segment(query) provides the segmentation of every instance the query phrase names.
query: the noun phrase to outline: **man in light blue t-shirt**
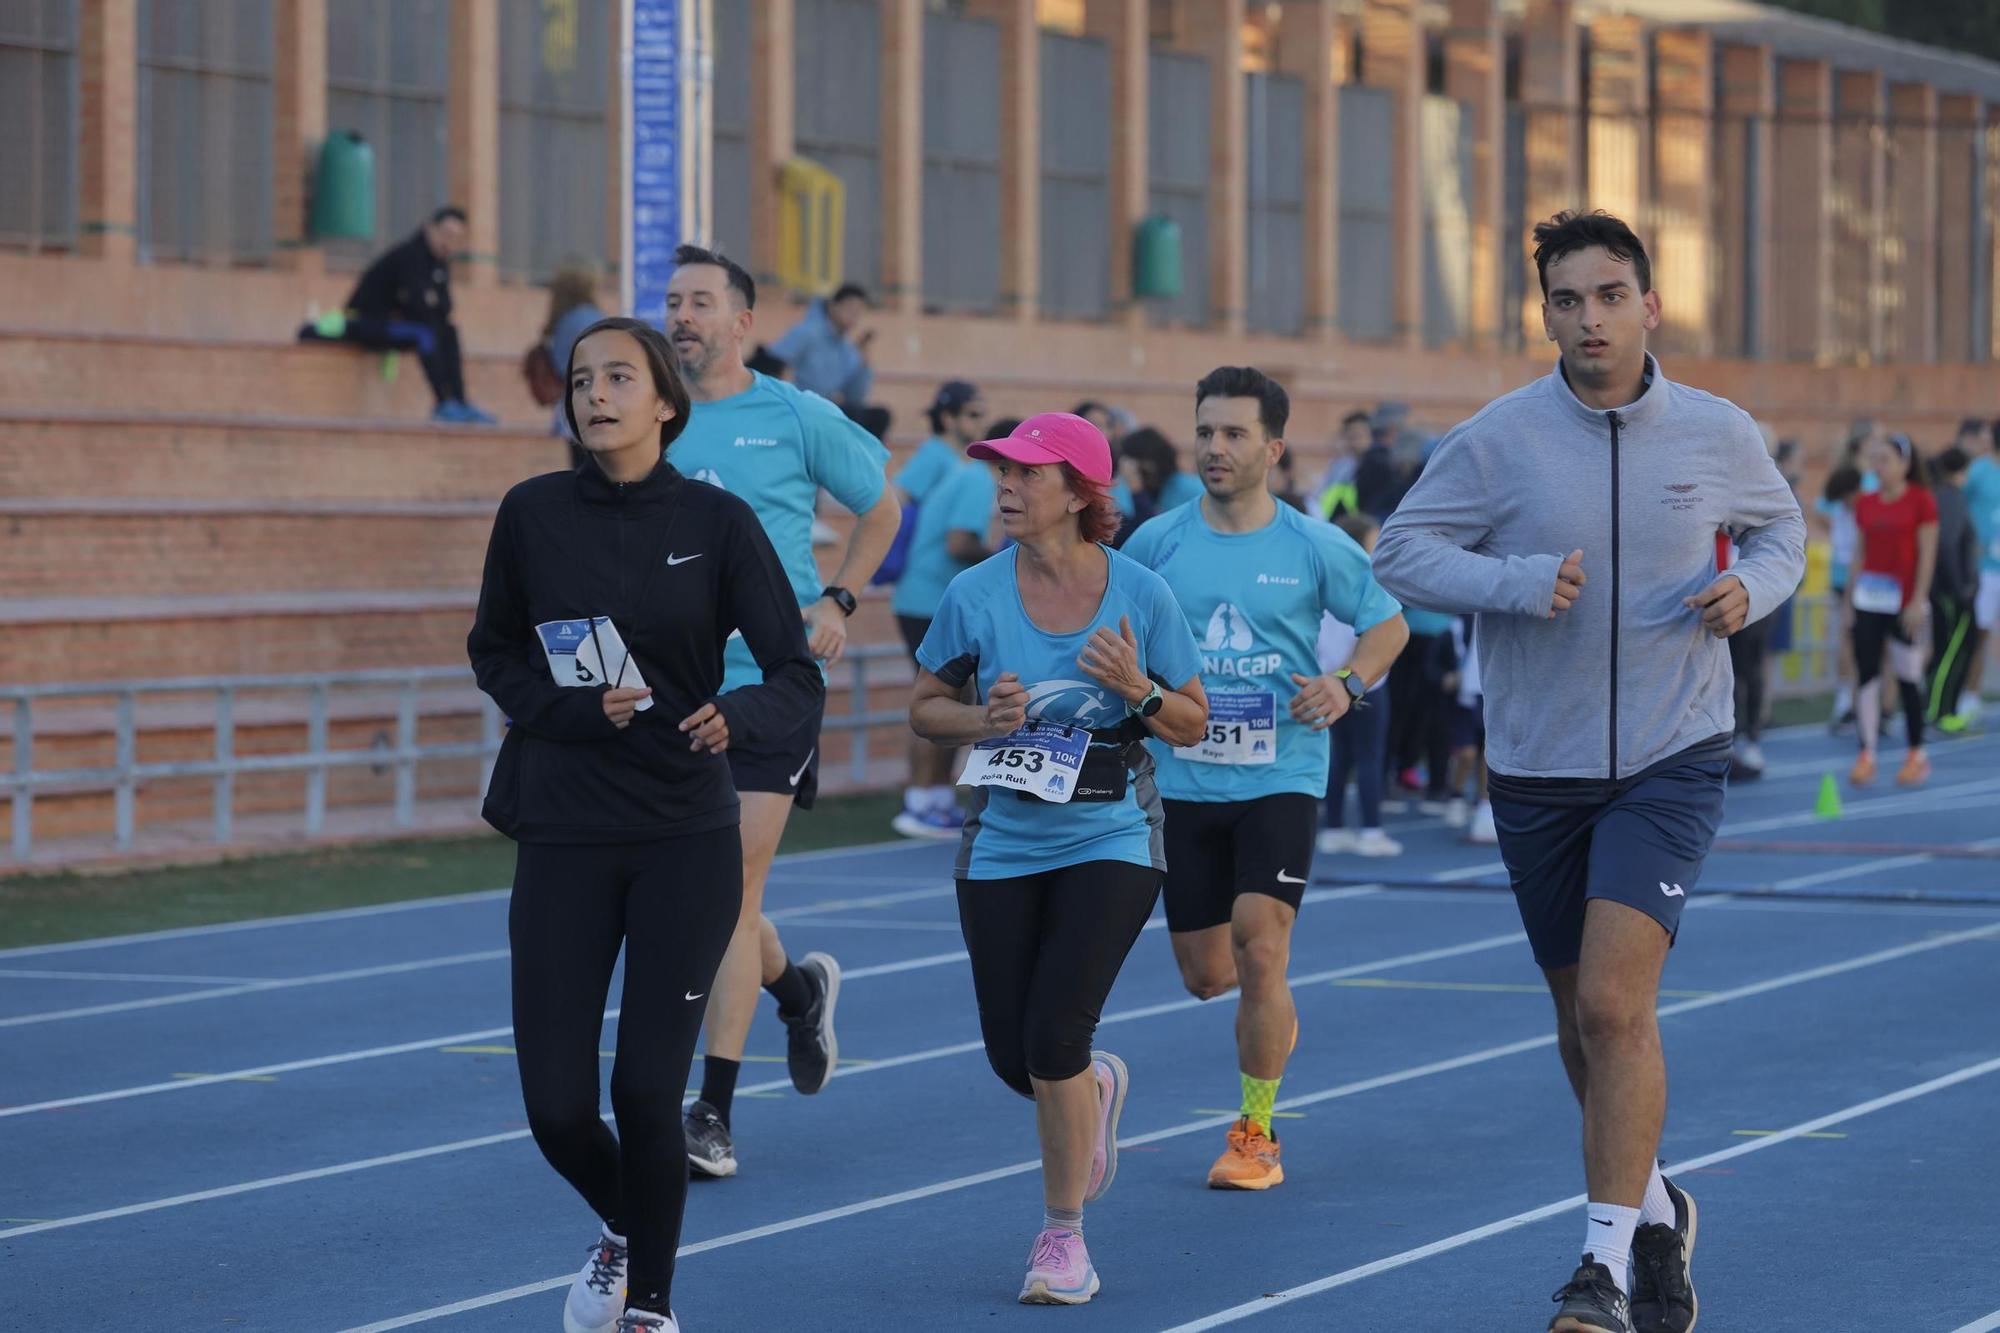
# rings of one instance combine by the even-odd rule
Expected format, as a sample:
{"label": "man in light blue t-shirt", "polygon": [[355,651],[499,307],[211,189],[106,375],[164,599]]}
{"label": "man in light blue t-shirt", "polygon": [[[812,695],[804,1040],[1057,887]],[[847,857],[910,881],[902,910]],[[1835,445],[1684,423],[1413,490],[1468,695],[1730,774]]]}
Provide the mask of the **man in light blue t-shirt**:
{"label": "man in light blue t-shirt", "polygon": [[[1213,1188],[1263,1190],[1284,1180],[1270,1119],[1283,1071],[1297,1034],[1296,1011],[1286,979],[1290,934],[1310,872],[1320,800],[1327,790],[1329,728],[1387,673],[1408,638],[1399,604],[1375,582],[1366,553],[1340,529],[1277,502],[1267,488],[1268,473],[1284,451],[1289,404],[1285,390],[1255,368],[1223,366],[1196,386],[1196,459],[1203,497],[1145,522],[1128,539],[1122,553],[1161,574],[1172,587],[1202,652],[1201,680],[1210,705],[1207,734],[1196,745],[1175,749],[1151,741],[1165,813],[1167,919],[1175,955],[1188,990],[1204,999],[1241,987],[1236,1030],[1243,1110],[1207,1180]],[[1329,613],[1361,635],[1347,670],[1321,674],[1316,651],[1322,616]]]}
{"label": "man in light blue t-shirt", "polygon": [[[665,311],[667,328],[693,404],[688,423],[667,458],[681,473],[729,491],[749,503],[761,519],[799,603],[813,654],[828,666],[840,660],[856,601],[850,589],[864,587],[887,551],[898,526],[899,506],[885,479],[886,449],[826,399],[747,369],[742,350],[754,322],[755,286],[747,271],[719,253],[685,244],[676,251]],[[788,1029],[788,1063],[795,1088],[809,1095],[823,1088],[838,1059],[832,1021],[840,974],[834,959],[818,951],[793,964],[761,909],[765,879],[793,803],[810,808],[817,789],[818,717],[801,731],[769,747],[731,746],[726,753],[742,807],[743,895],[738,925],[708,998],[702,1096],[685,1117],[690,1165],[707,1176],[729,1176],[737,1171],[730,1129],[731,1102],[760,983],[773,994]],[[821,488],[859,518],[833,577],[822,585],[810,533]],[[762,679],[761,669],[740,637],[726,645],[724,692]],[[670,564],[700,558],[702,552],[672,551]]]}
{"label": "man in light blue t-shirt", "polygon": [[[986,436],[987,409],[976,385],[956,379],[941,385],[928,413],[934,434],[895,478],[895,485],[917,505],[903,570],[896,581],[891,603],[902,638],[914,657],[953,578],[993,553],[989,540],[995,509],[995,489],[989,466],[966,457],[963,451]],[[905,837],[957,838],[965,825],[953,781],[959,751],[911,737],[910,774],[902,811],[891,821],[894,831]]]}

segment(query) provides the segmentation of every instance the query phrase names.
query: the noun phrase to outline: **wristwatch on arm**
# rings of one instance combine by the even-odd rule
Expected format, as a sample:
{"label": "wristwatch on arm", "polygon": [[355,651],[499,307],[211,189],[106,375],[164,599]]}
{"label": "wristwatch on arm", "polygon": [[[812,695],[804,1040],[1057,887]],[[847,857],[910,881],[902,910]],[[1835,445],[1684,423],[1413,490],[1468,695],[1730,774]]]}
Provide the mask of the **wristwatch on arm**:
{"label": "wristwatch on arm", "polygon": [[1335,673],[1336,678],[1340,680],[1348,695],[1352,706],[1358,708],[1366,706],[1367,685],[1358,674],[1347,668]]}
{"label": "wristwatch on arm", "polygon": [[1142,718],[1152,718],[1160,712],[1164,703],[1164,695],[1158,682],[1152,682],[1148,694],[1135,704],[1128,704],[1128,712]]}
{"label": "wristwatch on arm", "polygon": [[830,585],[822,588],[821,598],[833,600],[846,618],[850,618],[855,614],[858,604],[854,594],[844,587]]}

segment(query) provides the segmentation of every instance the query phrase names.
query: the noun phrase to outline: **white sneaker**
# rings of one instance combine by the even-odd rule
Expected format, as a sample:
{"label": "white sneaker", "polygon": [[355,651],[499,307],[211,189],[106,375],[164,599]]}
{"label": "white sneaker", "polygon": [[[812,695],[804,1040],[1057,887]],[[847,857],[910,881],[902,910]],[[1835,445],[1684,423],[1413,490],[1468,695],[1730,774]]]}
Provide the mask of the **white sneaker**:
{"label": "white sneaker", "polygon": [[1316,840],[1316,849],[1320,854],[1335,855],[1352,853],[1356,847],[1356,837],[1352,830],[1344,828],[1324,828],[1318,834]]}
{"label": "white sneaker", "polygon": [[1392,857],[1400,855],[1404,850],[1402,844],[1388,836],[1381,828],[1363,830],[1355,842],[1354,850],[1356,854],[1365,857]]}
{"label": "white sneaker", "polygon": [[1496,845],[1498,840],[1494,817],[1490,803],[1482,801],[1473,815],[1467,831],[1467,840],[1473,844],[1488,845]]}
{"label": "white sneaker", "polygon": [[1438,816],[1447,814],[1450,806],[1447,801],[1426,798],[1418,802],[1419,813],[1432,816]]}
{"label": "white sneaker", "polygon": [[616,1323],[616,1333],[679,1333],[679,1326],[675,1317],[671,1314],[663,1316],[647,1311],[634,1309],[625,1312]]}
{"label": "white sneaker", "polygon": [[1464,798],[1458,797],[1451,800],[1444,813],[1444,821],[1448,827],[1463,828],[1468,825],[1471,815],[1470,806]]}
{"label": "white sneaker", "polygon": [[624,1240],[607,1232],[603,1232],[571,1287],[564,1308],[564,1333],[611,1333],[619,1325],[627,1292],[628,1251]]}

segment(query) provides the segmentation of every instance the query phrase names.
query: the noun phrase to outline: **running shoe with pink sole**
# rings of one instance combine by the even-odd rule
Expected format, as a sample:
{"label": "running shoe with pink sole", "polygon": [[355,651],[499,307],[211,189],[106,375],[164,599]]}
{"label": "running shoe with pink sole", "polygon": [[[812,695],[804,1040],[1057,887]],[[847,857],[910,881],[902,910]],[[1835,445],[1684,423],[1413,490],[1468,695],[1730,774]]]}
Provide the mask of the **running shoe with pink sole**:
{"label": "running shoe with pink sole", "polygon": [[1109,1191],[1117,1170],[1117,1128],[1129,1082],[1129,1073],[1123,1061],[1114,1054],[1094,1051],[1091,1058],[1091,1070],[1096,1080],[1100,1102],[1096,1136],[1093,1146],[1091,1171],[1085,1197],[1086,1204],[1096,1201]]}

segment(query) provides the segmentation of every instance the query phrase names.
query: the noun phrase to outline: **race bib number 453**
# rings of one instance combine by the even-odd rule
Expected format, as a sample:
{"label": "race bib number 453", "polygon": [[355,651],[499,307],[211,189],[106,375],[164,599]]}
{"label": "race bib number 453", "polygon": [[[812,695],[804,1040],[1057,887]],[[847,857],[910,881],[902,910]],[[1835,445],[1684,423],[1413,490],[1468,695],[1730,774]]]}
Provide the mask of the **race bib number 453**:
{"label": "race bib number 453", "polygon": [[1011,735],[973,745],[958,780],[958,785],[1000,787],[1025,793],[1053,803],[1067,804],[1073,795],[1090,738],[1087,730],[1031,720]]}

